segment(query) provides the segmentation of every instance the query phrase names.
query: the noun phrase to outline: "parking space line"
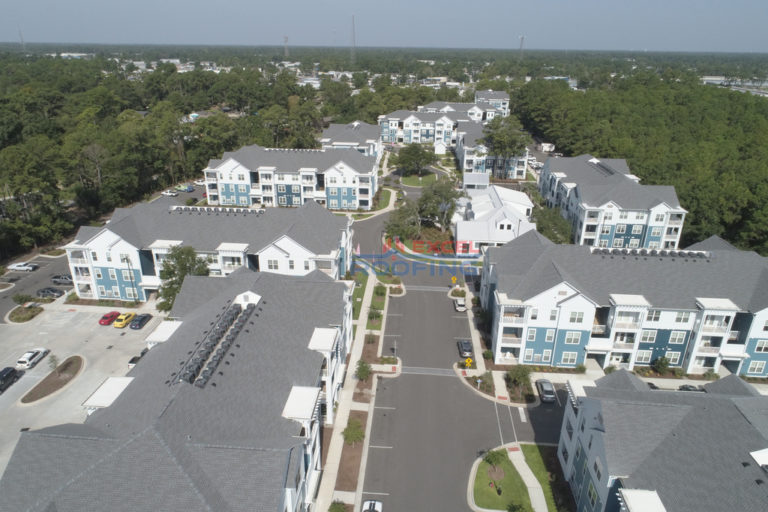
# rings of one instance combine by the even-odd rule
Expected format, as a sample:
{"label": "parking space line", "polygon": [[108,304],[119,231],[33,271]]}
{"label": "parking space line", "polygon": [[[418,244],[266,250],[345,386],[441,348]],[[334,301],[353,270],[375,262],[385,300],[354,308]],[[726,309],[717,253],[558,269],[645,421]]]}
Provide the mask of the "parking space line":
{"label": "parking space line", "polygon": [[558,406],[558,407],[562,407],[562,405],[559,399],[558,394],[556,389],[555,392],[555,396]]}
{"label": "parking space line", "polygon": [[393,410],[397,410],[396,409],[395,407],[383,406],[376,406],[373,408],[378,409]]}
{"label": "parking space line", "polygon": [[513,431],[514,438],[514,442],[517,443],[518,441],[516,430],[511,410],[512,407],[508,405],[507,407],[508,409],[509,416]]}
{"label": "parking space line", "polygon": [[403,314],[401,313],[388,313],[387,316],[403,316]]}
{"label": "parking space line", "polygon": [[452,318],[466,320],[467,318],[467,316],[466,315],[460,316],[453,315]]}
{"label": "parking space line", "polygon": [[398,334],[384,334],[384,337],[402,337],[402,335]]}
{"label": "parking space line", "polygon": [[525,413],[525,408],[521,407],[517,407],[520,417],[522,423],[526,423],[527,421],[527,419]]}
{"label": "parking space line", "polygon": [[369,445],[369,448],[382,449],[393,449],[393,447],[391,446],[385,446]]}
{"label": "parking space line", "polygon": [[498,405],[495,401],[494,403],[494,407],[496,415],[498,428],[500,437],[500,444],[502,445],[504,444],[503,437],[498,410]]}
{"label": "parking space line", "polygon": [[362,494],[372,495],[383,496],[387,496],[391,495],[389,493],[377,492],[363,491]]}

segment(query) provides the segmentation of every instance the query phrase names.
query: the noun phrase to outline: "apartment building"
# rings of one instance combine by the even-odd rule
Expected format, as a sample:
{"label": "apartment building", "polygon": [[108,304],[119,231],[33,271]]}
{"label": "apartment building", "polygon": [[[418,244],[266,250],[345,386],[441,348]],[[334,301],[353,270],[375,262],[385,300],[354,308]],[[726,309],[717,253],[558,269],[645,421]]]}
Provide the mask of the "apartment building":
{"label": "apartment building", "polygon": [[464,190],[481,189],[489,186],[491,177],[502,179],[511,179],[524,180],[526,176],[526,165],[529,154],[527,147],[524,154],[507,158],[490,154],[487,146],[483,143],[484,131],[484,125],[472,122],[459,122],[457,128],[457,139],[455,153],[459,168],[462,170],[463,186]]}
{"label": "apartment building", "polygon": [[298,207],[311,200],[330,209],[351,210],[370,210],[377,190],[377,156],[362,154],[358,149],[273,149],[253,145],[244,147],[234,152],[226,152],[221,159],[211,160],[204,171],[208,204],[213,205],[227,205],[245,207]]}
{"label": "apartment building", "polygon": [[373,125],[359,121],[355,121],[347,124],[331,124],[323,131],[319,140],[321,144],[322,149],[353,149],[366,156],[374,156],[378,165],[382,155],[382,144],[378,125]]}
{"label": "apartment building", "polygon": [[629,372],[621,370],[604,377],[589,387],[569,386],[570,397],[565,407],[558,448],[558,458],[579,512],[690,512],[757,511],[765,509],[768,459],[768,430],[766,426],[768,399],[735,375],[704,385],[705,392],[650,390],[645,383]]}
{"label": "apartment building", "polygon": [[674,187],[639,185],[639,178],[631,174],[625,159],[598,159],[588,154],[570,158],[549,158],[542,169],[539,181],[540,192],[549,206],[560,208],[562,216],[571,222],[575,244],[614,248],[677,249],[687,211],[680,206]]}
{"label": "apartment building", "polygon": [[167,341],[153,347],[127,375],[128,384],[108,406],[96,410],[81,424],[67,424],[23,432],[0,482],[4,510],[76,512],[91,510],[132,511],[136,510],[191,511],[248,511],[305,512],[312,510],[322,471],[322,427],[333,423],[333,408],[344,373],[344,363],[351,339],[351,295],[349,287],[319,272],[301,277],[252,272],[242,269],[225,278],[187,277],[171,313],[181,324]]}
{"label": "apartment building", "polygon": [[499,111],[503,117],[507,117],[510,113],[509,94],[503,91],[484,90],[486,91],[475,91],[475,102],[478,103],[483,102],[488,103],[499,110]]}
{"label": "apartment building", "polygon": [[95,299],[146,300],[149,294],[159,289],[162,263],[172,247],[180,245],[193,247],[199,256],[207,261],[210,275],[225,276],[242,267],[262,272],[304,276],[318,269],[336,280],[350,269],[352,255],[351,220],[337,216],[312,201],[299,208],[258,210],[243,208],[197,207],[180,206],[170,199],[161,198],[149,203],[142,203],[130,208],[117,208],[110,221],[103,227],[81,226],[74,240],[65,246],[75,291],[80,298]]}
{"label": "apartment building", "polygon": [[483,189],[467,189],[467,197],[458,198],[456,212],[452,220],[457,256],[481,256],[483,248],[503,245],[524,233],[536,229],[536,224],[529,221],[534,205],[525,193],[493,185]]}
{"label": "apartment building", "polygon": [[378,117],[378,123],[381,131],[380,135],[383,143],[398,144],[409,144],[414,143],[425,144],[429,143],[433,144],[440,143],[451,148],[456,142],[456,130],[459,120],[468,120],[467,114],[459,112],[419,112],[400,110]]}
{"label": "apartment building", "polygon": [[614,249],[555,244],[531,230],[502,247],[490,248],[485,252],[480,295],[482,305],[491,315],[491,336],[495,362],[575,367],[591,357],[602,366],[632,369],[638,366],[648,366],[661,357],[668,358],[671,367],[693,374],[719,370],[722,365],[731,373],[759,377],[768,376],[768,260],[753,252],[740,251],[716,237],[682,250]]}
{"label": "apartment building", "polygon": [[451,113],[462,114],[468,118],[471,122],[487,122],[503,114],[500,110],[490,103],[483,101],[472,103],[449,102],[441,101],[435,101],[423,106],[418,106],[416,111],[427,113]]}

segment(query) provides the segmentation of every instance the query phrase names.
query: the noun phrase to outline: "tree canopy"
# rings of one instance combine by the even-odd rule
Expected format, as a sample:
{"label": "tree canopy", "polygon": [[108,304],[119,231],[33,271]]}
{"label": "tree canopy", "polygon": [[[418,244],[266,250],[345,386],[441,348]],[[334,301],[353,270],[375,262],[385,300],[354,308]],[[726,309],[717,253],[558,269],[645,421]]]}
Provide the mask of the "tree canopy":
{"label": "tree canopy", "polygon": [[525,154],[526,149],[532,142],[531,136],[524,132],[518,119],[511,115],[507,117],[496,117],[485,125],[483,140],[491,155],[502,157],[506,159],[520,155]]}
{"label": "tree canopy", "polygon": [[428,166],[432,165],[437,162],[437,156],[431,148],[415,143],[407,145],[401,149],[394,160],[390,159],[390,165],[396,166],[401,169],[404,175],[411,175],[416,174],[421,176]]}
{"label": "tree canopy", "polygon": [[162,263],[162,268],[160,271],[160,276],[162,283],[158,293],[158,298],[157,309],[161,311],[169,311],[172,309],[175,299],[181,288],[185,277],[189,275],[200,276],[206,276],[209,272],[208,266],[206,261],[198,256],[192,247],[178,245],[172,247]]}

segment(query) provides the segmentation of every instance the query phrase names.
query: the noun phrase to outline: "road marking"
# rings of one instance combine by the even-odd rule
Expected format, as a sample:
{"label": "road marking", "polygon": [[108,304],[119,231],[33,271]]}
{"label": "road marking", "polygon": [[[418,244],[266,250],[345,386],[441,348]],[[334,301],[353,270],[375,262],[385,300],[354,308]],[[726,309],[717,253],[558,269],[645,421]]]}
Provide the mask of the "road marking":
{"label": "road marking", "polygon": [[388,313],[387,317],[388,316],[404,316],[403,314],[399,313]]}
{"label": "road marking", "polygon": [[398,334],[384,334],[384,337],[402,337],[402,335]]}
{"label": "road marking", "polygon": [[434,368],[414,367],[402,367],[402,374],[412,374],[425,375],[442,376],[455,377],[455,372],[451,369]]}
{"label": "road marking", "polygon": [[374,495],[383,496],[387,496],[391,495],[389,493],[375,492],[363,491],[362,494]]}
{"label": "road marking", "polygon": [[369,445],[369,448],[382,449],[391,449],[394,447],[390,446],[385,446]]}
{"label": "road marking", "polygon": [[516,430],[514,422],[511,411],[512,406],[507,405],[510,421],[512,425],[514,438],[514,442],[517,443],[518,441]]}
{"label": "road marking", "polygon": [[520,417],[522,423],[526,423],[527,421],[527,419],[525,413],[525,409],[522,407],[517,407]]}
{"label": "road marking", "polygon": [[447,293],[449,291],[449,287],[424,286],[412,285],[406,285],[406,289],[409,291],[423,291]]}
{"label": "road marking", "polygon": [[558,407],[562,407],[562,405],[559,399],[558,394],[556,388],[555,391],[555,396],[558,406]]}
{"label": "road marking", "polygon": [[378,409],[393,410],[397,410],[396,409],[395,407],[383,406],[376,406],[373,408]]}
{"label": "road marking", "polygon": [[452,318],[460,319],[465,320],[467,319],[467,316],[465,315],[461,315],[463,316],[452,316]]}
{"label": "road marking", "polygon": [[494,407],[496,415],[498,428],[500,437],[500,445],[504,445],[503,437],[502,432],[498,410],[498,405],[495,401],[494,403]]}

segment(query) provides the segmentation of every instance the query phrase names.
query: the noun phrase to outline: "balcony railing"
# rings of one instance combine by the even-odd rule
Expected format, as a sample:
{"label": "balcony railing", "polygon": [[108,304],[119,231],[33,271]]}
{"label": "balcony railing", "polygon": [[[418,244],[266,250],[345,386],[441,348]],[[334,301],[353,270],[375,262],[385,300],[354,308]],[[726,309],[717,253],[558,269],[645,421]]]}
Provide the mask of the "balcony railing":
{"label": "balcony railing", "polygon": [[605,334],[607,329],[606,330],[606,325],[594,324],[592,328],[592,334],[594,335],[598,335]]}
{"label": "balcony railing", "polygon": [[614,324],[615,328],[626,329],[636,329],[640,328],[640,323],[635,321],[618,321]]}
{"label": "balcony railing", "polygon": [[704,324],[702,327],[702,332],[715,333],[724,333],[728,331],[728,324]]}
{"label": "balcony railing", "polygon": [[731,330],[730,332],[729,330],[728,341],[734,341],[738,339],[739,337],[740,332],[735,330]]}
{"label": "balcony railing", "polygon": [[720,354],[725,357],[738,357],[746,355],[746,345],[742,344],[728,344],[721,346]]}
{"label": "balcony railing", "polygon": [[517,315],[511,314],[504,314],[503,316],[503,320],[505,324],[510,324],[521,325],[525,323],[525,318]]}
{"label": "balcony railing", "polygon": [[85,273],[81,274],[75,273],[73,277],[75,281],[90,281],[91,279],[91,275]]}
{"label": "balcony railing", "polygon": [[676,219],[670,218],[668,222],[668,225],[681,225],[683,224],[683,220],[681,219]]}
{"label": "balcony railing", "polygon": [[720,346],[702,346],[698,348],[698,352],[700,353],[711,354],[718,354],[720,351]]}
{"label": "balcony railing", "polygon": [[617,343],[614,343],[613,348],[619,350],[632,350],[634,347],[634,343],[615,342]]}
{"label": "balcony railing", "polygon": [[502,339],[501,341],[503,345],[510,346],[522,346],[522,340],[519,336],[512,334],[502,334]]}
{"label": "balcony railing", "polygon": [[83,264],[88,265],[89,263],[88,259],[70,257],[69,259],[70,263],[75,264]]}

